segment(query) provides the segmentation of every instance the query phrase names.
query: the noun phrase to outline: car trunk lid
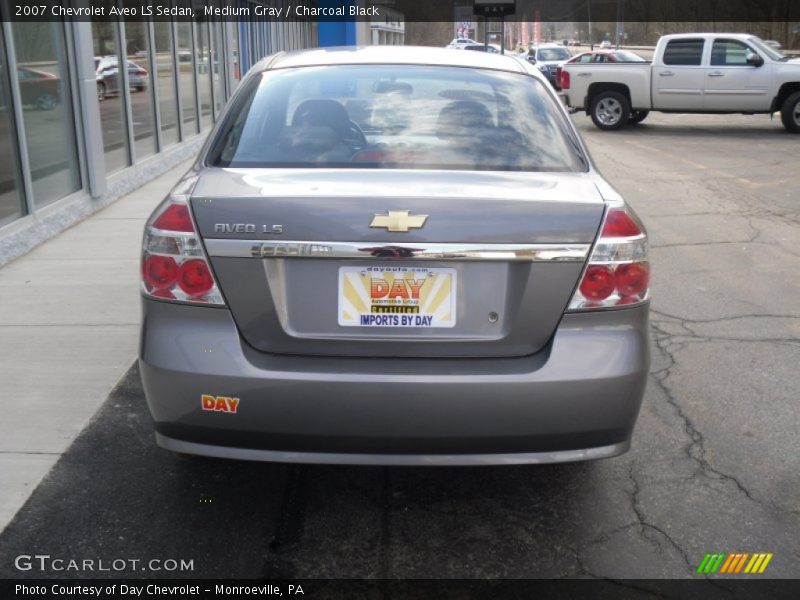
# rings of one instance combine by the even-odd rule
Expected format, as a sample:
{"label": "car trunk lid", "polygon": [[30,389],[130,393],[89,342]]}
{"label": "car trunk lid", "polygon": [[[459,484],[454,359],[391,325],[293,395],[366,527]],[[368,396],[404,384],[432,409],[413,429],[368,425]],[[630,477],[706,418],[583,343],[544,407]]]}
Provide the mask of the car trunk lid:
{"label": "car trunk lid", "polygon": [[517,356],[531,354],[542,348],[552,335],[576,285],[604,212],[604,203],[589,174],[559,174],[440,171],[281,169],[206,169],[192,193],[193,213],[220,285],[244,339],[258,350],[276,353],[363,356]]}

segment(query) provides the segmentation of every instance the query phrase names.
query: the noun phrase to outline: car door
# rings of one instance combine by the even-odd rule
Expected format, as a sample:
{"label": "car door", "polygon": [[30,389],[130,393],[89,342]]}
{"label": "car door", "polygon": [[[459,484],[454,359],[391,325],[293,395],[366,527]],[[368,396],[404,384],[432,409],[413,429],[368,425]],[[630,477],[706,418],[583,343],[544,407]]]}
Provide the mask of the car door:
{"label": "car door", "polygon": [[704,38],[679,38],[668,41],[661,62],[652,67],[652,101],[654,110],[699,111],[703,110],[703,93],[705,74],[705,69],[702,65],[702,61],[705,42]]}
{"label": "car door", "polygon": [[757,51],[742,41],[730,39],[719,38],[713,41],[709,65],[706,71],[704,94],[704,109],[710,111],[766,111],[770,108],[771,70],[769,63],[762,63],[759,67],[747,63],[747,55],[752,53],[760,56]]}

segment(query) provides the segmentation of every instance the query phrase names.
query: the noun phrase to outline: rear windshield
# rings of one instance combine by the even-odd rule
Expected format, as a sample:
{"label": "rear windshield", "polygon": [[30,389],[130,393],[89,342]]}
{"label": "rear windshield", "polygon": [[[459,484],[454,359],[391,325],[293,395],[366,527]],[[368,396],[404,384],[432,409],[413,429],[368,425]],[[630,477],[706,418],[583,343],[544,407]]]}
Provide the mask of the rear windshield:
{"label": "rear windshield", "polygon": [[566,120],[540,81],[527,75],[469,68],[398,65],[346,65],[296,68],[268,71],[250,80],[233,105],[209,153],[207,164],[223,167],[340,168],[383,168],[527,171],[584,171],[584,158]]}
{"label": "rear windshield", "polygon": [[568,60],[571,56],[570,52],[565,48],[553,47],[555,48],[540,48],[537,53],[537,60],[542,61],[555,61]]}

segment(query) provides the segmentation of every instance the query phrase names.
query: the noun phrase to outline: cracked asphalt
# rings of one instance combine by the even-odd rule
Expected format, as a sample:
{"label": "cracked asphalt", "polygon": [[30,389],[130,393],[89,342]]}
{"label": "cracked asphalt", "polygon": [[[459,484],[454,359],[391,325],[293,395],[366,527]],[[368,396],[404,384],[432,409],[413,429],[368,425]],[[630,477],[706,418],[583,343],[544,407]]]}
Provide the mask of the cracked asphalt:
{"label": "cracked asphalt", "polygon": [[[176,457],[155,447],[136,367],[132,368],[87,428],[0,537],[0,557],[37,552],[66,557],[193,558],[196,570],[169,576],[214,577],[569,578],[690,578],[706,552],[771,552],[775,555],[763,577],[800,579],[800,204],[799,137],[787,134],[769,117],[652,115],[640,126],[615,133],[599,132],[583,114],[573,116],[602,172],[632,204],[648,226],[653,249],[652,372],[630,453],[619,458],[591,463],[528,467],[476,468],[372,468],[260,464]],[[0,577],[43,576],[35,572],[21,573],[2,560]]]}

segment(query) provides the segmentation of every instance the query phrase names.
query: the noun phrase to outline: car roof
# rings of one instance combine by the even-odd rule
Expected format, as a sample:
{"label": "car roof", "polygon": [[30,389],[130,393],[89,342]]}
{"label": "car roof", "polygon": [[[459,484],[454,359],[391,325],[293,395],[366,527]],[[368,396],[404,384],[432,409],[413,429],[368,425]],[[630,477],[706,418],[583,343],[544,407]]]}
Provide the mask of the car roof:
{"label": "car roof", "polygon": [[348,47],[330,47],[280,53],[266,58],[256,65],[256,71],[309,66],[357,64],[402,64],[467,67],[499,70],[529,74],[518,62],[509,56],[491,53],[458,51],[451,49],[428,47],[400,46],[350,46]]}
{"label": "car roof", "polygon": [[754,34],[742,33],[681,33],[679,34],[671,34],[663,36],[666,39],[693,39],[702,38],[706,39],[724,37],[724,38],[745,40],[754,37]]}

